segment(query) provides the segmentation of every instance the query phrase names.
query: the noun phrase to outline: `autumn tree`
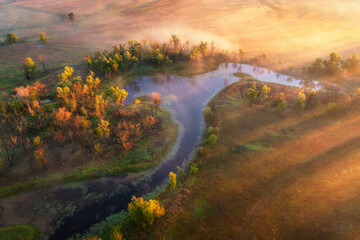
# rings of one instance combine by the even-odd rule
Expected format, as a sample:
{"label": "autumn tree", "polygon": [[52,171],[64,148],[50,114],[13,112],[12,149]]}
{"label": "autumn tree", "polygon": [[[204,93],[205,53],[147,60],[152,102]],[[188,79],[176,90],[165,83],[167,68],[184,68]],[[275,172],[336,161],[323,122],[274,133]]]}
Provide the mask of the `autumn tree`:
{"label": "autumn tree", "polygon": [[295,99],[295,107],[297,111],[301,111],[304,110],[305,106],[306,94],[305,96],[304,90],[301,90],[298,94],[298,95]]}
{"label": "autumn tree", "polygon": [[124,89],[120,89],[117,87],[113,87],[112,85],[109,89],[108,94],[111,98],[111,99],[114,103],[117,108],[120,108],[125,100],[128,94]]}
{"label": "autumn tree", "polygon": [[159,201],[151,199],[147,201],[142,198],[143,197],[137,198],[133,196],[130,203],[128,205],[129,218],[139,226],[145,229],[147,226],[152,225],[155,219],[160,217],[164,215],[165,214],[165,210],[163,206],[159,203]]}
{"label": "autumn tree", "polygon": [[29,57],[27,57],[24,61],[23,60],[22,67],[24,71],[26,78],[30,80],[31,79],[32,79],[35,73],[37,66],[35,62]]}
{"label": "autumn tree", "polygon": [[246,97],[250,103],[251,102],[257,103],[258,98],[260,93],[257,87],[257,86],[256,82],[253,82],[252,86],[249,90],[246,95]]}
{"label": "autumn tree", "polygon": [[265,101],[270,99],[271,88],[266,85],[264,85],[261,90],[260,97],[259,95],[260,99],[261,100]]}
{"label": "autumn tree", "polygon": [[49,37],[48,36],[45,32],[40,32],[39,35],[39,41],[44,44],[46,44]]}
{"label": "autumn tree", "polygon": [[11,136],[4,140],[6,141],[2,141],[2,149],[5,153],[7,158],[7,162],[10,167],[12,167],[15,165],[15,161],[14,157],[15,155],[15,151],[18,145],[18,140],[17,136],[11,135],[9,135]]}
{"label": "autumn tree", "polygon": [[41,167],[45,167],[47,160],[44,153],[43,143],[40,138],[39,136],[38,136],[34,138],[33,142],[35,150],[34,151],[34,157],[36,161]]}
{"label": "autumn tree", "polygon": [[173,191],[175,189],[176,185],[176,174],[172,172],[170,172],[169,175],[169,187],[170,191]]}
{"label": "autumn tree", "polygon": [[155,92],[153,92],[152,95],[152,99],[154,106],[155,104],[156,114],[159,106],[160,106],[161,102],[162,101],[159,93]]}
{"label": "autumn tree", "polygon": [[47,74],[48,70],[46,68],[44,58],[44,56],[40,54],[38,57],[38,59],[44,70],[44,72],[46,72]]}

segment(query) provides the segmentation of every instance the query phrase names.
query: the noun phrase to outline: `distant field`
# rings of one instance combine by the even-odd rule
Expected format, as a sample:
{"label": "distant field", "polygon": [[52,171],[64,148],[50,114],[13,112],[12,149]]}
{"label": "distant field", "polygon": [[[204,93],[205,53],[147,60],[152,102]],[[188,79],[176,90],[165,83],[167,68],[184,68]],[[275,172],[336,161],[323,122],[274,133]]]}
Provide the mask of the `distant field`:
{"label": "distant field", "polygon": [[[0,46],[0,63],[7,62],[5,67],[16,66],[21,59],[27,56],[35,57],[39,54],[43,54],[50,65],[54,65],[66,62],[73,63],[81,61],[86,53],[109,48],[113,45],[129,39],[142,39],[167,40],[171,34],[177,34],[184,40],[195,42],[202,40],[210,41],[214,40],[220,48],[229,49],[243,48],[246,53],[254,54],[265,53],[276,59],[281,59],[286,64],[300,64],[311,60],[318,56],[323,56],[332,51],[337,51],[346,55],[358,51],[360,35],[353,31],[360,22],[360,17],[357,13],[360,2],[347,0],[343,1],[335,0],[331,1],[261,0],[225,0],[205,1],[175,0],[139,1],[89,0],[62,1],[58,0],[50,1],[33,0],[25,1],[8,1],[2,0],[0,6],[0,37],[11,30],[19,35],[21,42],[13,46]],[[41,47],[36,46],[39,31],[46,31],[50,37],[48,45]],[[75,12],[77,19],[75,23],[71,23],[66,16],[69,12]]]}

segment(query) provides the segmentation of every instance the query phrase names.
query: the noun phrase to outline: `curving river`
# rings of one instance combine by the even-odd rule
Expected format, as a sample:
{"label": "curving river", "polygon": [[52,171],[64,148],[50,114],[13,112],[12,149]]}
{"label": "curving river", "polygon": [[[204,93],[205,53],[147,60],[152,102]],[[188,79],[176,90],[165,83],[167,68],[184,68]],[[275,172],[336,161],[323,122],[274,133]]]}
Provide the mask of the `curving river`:
{"label": "curving river", "polygon": [[[66,239],[77,233],[82,233],[91,226],[101,221],[110,215],[126,209],[132,195],[141,196],[154,190],[167,180],[168,175],[170,171],[175,171],[177,166],[185,167],[195,152],[199,144],[204,125],[202,113],[209,100],[224,87],[225,78],[230,84],[240,79],[232,74],[239,71],[252,75],[261,81],[281,84],[289,86],[304,87],[304,81],[279,74],[267,69],[244,64],[228,63],[219,65],[218,70],[196,75],[191,77],[169,76],[155,76],[157,77],[144,76],[137,79],[127,86],[126,91],[129,93],[127,101],[132,101],[136,98],[143,95],[151,95],[152,92],[159,92],[163,100],[162,106],[171,111],[174,119],[179,124],[179,133],[177,142],[169,155],[155,168],[144,177],[135,182],[125,184],[122,190],[104,201],[88,206],[76,211],[72,217],[65,218],[62,224],[49,239],[52,240],[61,240]],[[117,177],[106,177],[106,184],[114,184],[118,178],[124,177],[121,176]],[[318,82],[312,82],[313,87],[317,87]]]}

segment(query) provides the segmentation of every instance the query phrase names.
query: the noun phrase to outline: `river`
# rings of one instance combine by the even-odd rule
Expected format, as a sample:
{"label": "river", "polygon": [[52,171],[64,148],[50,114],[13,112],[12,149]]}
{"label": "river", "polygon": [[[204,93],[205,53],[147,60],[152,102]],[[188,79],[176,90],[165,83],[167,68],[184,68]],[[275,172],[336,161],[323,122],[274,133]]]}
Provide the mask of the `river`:
{"label": "river", "polygon": [[[271,71],[267,69],[244,64],[229,63],[225,63],[220,65],[217,70],[189,77],[175,76],[144,76],[136,79],[129,84],[126,88],[128,95],[127,102],[132,101],[138,97],[144,95],[151,95],[152,92],[159,92],[163,100],[162,106],[171,112],[174,120],[179,124],[179,133],[176,144],[171,152],[158,166],[153,169],[144,177],[137,181],[125,184],[123,190],[100,202],[75,211],[74,215],[64,219],[62,224],[49,239],[52,240],[63,240],[77,233],[82,233],[91,226],[101,221],[112,214],[116,213],[126,209],[132,195],[140,196],[153,191],[167,180],[168,175],[170,171],[175,171],[177,166],[185,167],[195,152],[199,145],[204,126],[204,122],[202,113],[209,100],[224,87],[224,80],[227,80],[229,84],[238,81],[239,77],[234,76],[233,74],[240,71],[252,75],[261,81],[268,82],[297,87],[304,87],[304,81],[296,79]],[[112,184],[116,181],[116,177],[107,177],[107,183]],[[314,88],[317,88],[317,82],[312,82]]]}

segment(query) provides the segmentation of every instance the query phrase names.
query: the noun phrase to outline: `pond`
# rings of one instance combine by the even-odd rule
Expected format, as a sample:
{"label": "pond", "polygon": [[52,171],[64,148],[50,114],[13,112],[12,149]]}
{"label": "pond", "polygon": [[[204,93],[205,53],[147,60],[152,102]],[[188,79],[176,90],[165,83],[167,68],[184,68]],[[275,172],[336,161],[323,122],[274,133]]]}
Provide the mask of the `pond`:
{"label": "pond", "polygon": [[[144,76],[134,80],[125,88],[129,94],[126,102],[131,102],[140,96],[149,95],[153,92],[159,92],[163,100],[162,106],[171,112],[174,119],[179,125],[179,133],[176,144],[169,155],[155,168],[150,171],[145,177],[134,182],[125,184],[124,188],[104,201],[91,205],[76,211],[72,217],[65,218],[62,224],[49,239],[54,240],[63,240],[77,233],[81,233],[96,223],[101,221],[110,215],[126,209],[132,195],[140,196],[153,191],[167,180],[168,175],[170,171],[175,171],[177,166],[185,167],[195,152],[199,145],[204,125],[202,113],[209,100],[224,87],[224,80],[227,80],[229,84],[238,81],[239,77],[234,76],[233,74],[240,71],[252,75],[261,81],[281,84],[289,86],[304,87],[304,81],[296,79],[271,71],[267,69],[244,64],[228,63],[219,65],[218,70],[196,75],[191,77],[171,76]],[[107,184],[114,184],[117,177],[105,177]],[[310,87],[318,88],[318,82],[311,82]]]}

